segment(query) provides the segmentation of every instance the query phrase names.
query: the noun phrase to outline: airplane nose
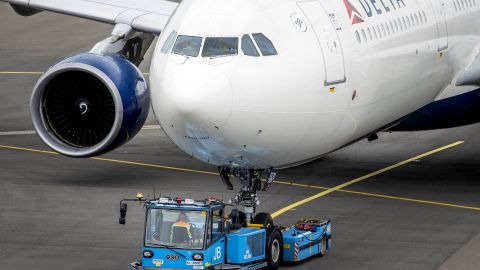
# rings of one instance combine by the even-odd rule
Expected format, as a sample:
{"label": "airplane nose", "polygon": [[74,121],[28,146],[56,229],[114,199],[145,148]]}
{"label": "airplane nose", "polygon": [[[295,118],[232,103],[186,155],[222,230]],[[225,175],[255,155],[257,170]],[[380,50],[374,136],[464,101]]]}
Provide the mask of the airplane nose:
{"label": "airplane nose", "polygon": [[186,116],[191,119],[209,122],[218,127],[223,125],[228,119],[232,106],[232,89],[229,80],[221,70],[214,66],[202,64],[185,64],[176,66],[171,74],[170,81],[173,85],[169,94],[171,98],[172,105],[176,110],[179,115]]}

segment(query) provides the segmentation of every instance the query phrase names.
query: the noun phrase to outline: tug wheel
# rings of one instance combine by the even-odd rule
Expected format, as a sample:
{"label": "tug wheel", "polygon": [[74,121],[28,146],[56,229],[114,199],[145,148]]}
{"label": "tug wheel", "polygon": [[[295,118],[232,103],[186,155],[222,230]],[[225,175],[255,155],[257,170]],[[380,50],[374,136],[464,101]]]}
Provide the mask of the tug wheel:
{"label": "tug wheel", "polygon": [[253,220],[253,223],[256,224],[261,224],[265,227],[274,227],[273,220],[270,214],[262,212],[257,214],[256,214]]}
{"label": "tug wheel", "polygon": [[268,239],[267,251],[266,256],[268,264],[268,269],[278,269],[282,260],[282,253],[283,245],[282,236],[279,230],[274,230]]}
{"label": "tug wheel", "polygon": [[318,255],[321,257],[325,256],[327,251],[327,239],[325,235],[323,235],[321,240],[321,244],[320,251]]}

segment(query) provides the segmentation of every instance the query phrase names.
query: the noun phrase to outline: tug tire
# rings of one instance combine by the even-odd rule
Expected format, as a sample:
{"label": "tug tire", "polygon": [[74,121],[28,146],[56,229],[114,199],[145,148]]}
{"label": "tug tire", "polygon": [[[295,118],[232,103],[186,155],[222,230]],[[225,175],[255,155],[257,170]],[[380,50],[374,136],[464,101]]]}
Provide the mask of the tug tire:
{"label": "tug tire", "polygon": [[282,261],[283,255],[283,241],[282,236],[279,230],[275,229],[270,235],[268,238],[266,250],[266,259],[268,263],[267,269],[269,269],[273,270],[278,269]]}
{"label": "tug tire", "polygon": [[326,235],[323,235],[321,241],[321,245],[320,250],[318,256],[321,257],[325,256],[327,252],[327,239]]}

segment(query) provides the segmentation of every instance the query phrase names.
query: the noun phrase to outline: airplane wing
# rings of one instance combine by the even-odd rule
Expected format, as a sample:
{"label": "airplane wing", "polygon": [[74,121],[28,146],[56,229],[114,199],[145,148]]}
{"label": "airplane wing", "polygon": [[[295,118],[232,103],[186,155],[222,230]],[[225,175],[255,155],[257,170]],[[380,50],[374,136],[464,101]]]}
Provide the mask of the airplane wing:
{"label": "airplane wing", "polygon": [[25,16],[29,16],[44,10],[88,19],[111,24],[125,24],[130,26],[135,31],[147,33],[158,34],[162,31],[170,16],[174,11],[178,4],[170,1],[162,0],[0,0],[4,2],[8,2],[18,14]]}
{"label": "airplane wing", "polygon": [[480,54],[477,54],[469,64],[460,73],[455,84],[457,86],[464,86],[471,85],[480,86]]}

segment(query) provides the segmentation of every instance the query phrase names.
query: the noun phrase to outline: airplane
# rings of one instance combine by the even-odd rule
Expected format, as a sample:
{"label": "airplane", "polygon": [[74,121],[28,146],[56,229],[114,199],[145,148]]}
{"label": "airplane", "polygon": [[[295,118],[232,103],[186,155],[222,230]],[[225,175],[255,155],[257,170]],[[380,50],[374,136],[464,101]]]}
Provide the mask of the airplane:
{"label": "airplane", "polygon": [[[100,155],[119,147],[135,136],[144,124],[151,104],[156,118],[168,137],[187,154],[218,167],[223,182],[231,189],[230,175],[238,178],[243,186],[240,201],[262,189],[258,179],[265,170],[269,177],[262,190],[267,190],[278,169],[304,164],[365,138],[373,141],[381,131],[412,131],[449,128],[480,122],[480,27],[480,0],[183,0],[180,4],[161,0],[1,0],[9,3],[19,15],[30,16],[44,10],[88,19],[113,25],[112,35],[93,46],[92,51],[66,58],[46,71],[34,88],[31,100],[32,119],[37,133],[48,146],[61,154],[72,157],[88,157]],[[137,67],[157,36],[149,74],[149,86]]]}

